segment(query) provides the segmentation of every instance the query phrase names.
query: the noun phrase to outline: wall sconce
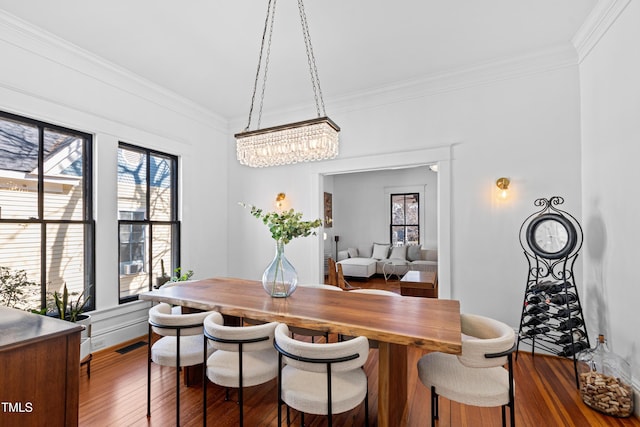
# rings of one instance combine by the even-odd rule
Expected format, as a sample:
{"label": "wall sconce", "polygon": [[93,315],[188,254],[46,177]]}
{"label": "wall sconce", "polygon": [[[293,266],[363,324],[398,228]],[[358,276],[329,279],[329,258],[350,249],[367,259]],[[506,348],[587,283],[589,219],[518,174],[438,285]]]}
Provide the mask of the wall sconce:
{"label": "wall sconce", "polygon": [[275,200],[277,201],[275,203],[276,207],[277,208],[281,209],[284,205],[284,201],[286,197],[286,194],[281,192],[282,193],[278,193]]}
{"label": "wall sconce", "polygon": [[509,179],[505,177],[501,177],[496,181],[496,185],[500,191],[499,190],[499,195],[501,199],[506,199],[508,195],[508,190],[510,182],[510,180]]}

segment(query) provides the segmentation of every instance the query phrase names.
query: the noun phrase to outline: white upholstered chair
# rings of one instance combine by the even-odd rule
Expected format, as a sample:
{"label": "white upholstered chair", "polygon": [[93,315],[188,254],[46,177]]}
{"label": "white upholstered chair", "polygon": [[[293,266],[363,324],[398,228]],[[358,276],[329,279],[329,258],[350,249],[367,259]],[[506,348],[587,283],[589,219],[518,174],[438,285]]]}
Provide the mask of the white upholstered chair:
{"label": "white upholstered chair", "polygon": [[[515,333],[508,325],[493,319],[477,315],[461,314],[462,344],[462,354],[458,356],[437,352],[427,354],[418,361],[418,372],[421,382],[431,390],[431,425],[435,426],[435,421],[438,417],[438,396],[468,405],[485,407],[502,406],[502,425],[506,426],[505,406],[510,407],[510,426],[514,427],[514,386],[512,364],[512,354],[515,349]],[[507,364],[507,370],[503,367]]]}
{"label": "white upholstered chair", "polygon": [[328,425],[332,427],[332,415],[353,409],[364,401],[365,405],[365,420],[368,427],[368,388],[366,374],[362,368],[368,357],[369,347],[367,338],[361,336],[345,342],[329,343],[308,343],[291,338],[289,328],[284,324],[278,324],[275,333],[275,346],[279,353],[278,398],[278,426],[282,423],[281,404],[287,404],[287,418],[289,422],[289,406],[301,412],[301,426],[304,422],[304,414],[327,415]]}
{"label": "white upholstered chair", "polygon": [[[183,314],[178,310],[173,310],[169,304],[161,303],[152,307],[149,311],[148,351],[147,406],[147,417],[151,416],[151,362],[161,365],[176,367],[176,425],[180,425],[180,371],[182,367],[202,364],[205,358],[202,352],[204,340],[203,335],[203,320],[211,313],[205,312]],[[162,336],[159,340],[152,344],[152,332]]]}
{"label": "white upholstered chair", "polygon": [[[239,418],[239,426],[243,425],[243,388],[265,383],[275,378],[278,373],[278,355],[273,346],[274,332],[277,322],[268,323],[250,326],[224,326],[222,314],[213,311],[204,321],[204,336],[216,350],[208,357],[203,374],[204,391],[203,396],[204,404],[203,409],[204,425],[206,425],[207,417],[206,383],[207,379],[214,383],[227,388],[227,401],[228,399],[228,388],[238,388]],[[201,347],[201,352],[206,352],[206,344]]]}

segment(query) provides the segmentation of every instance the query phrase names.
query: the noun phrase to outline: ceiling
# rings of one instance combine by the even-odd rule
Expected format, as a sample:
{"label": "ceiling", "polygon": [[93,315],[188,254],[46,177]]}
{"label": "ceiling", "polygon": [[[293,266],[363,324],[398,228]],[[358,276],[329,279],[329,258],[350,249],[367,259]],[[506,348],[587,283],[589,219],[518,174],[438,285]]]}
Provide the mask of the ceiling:
{"label": "ceiling", "polygon": [[[559,47],[566,48],[598,0],[393,0],[306,0],[305,7],[317,66],[328,114],[333,100],[480,64]],[[0,8],[75,45],[180,95],[225,118],[232,120],[248,116],[266,10],[267,0],[116,0],[102,1],[70,0],[0,0]],[[313,95],[296,2],[284,0],[278,2],[264,106],[264,112],[290,106],[313,104]]]}

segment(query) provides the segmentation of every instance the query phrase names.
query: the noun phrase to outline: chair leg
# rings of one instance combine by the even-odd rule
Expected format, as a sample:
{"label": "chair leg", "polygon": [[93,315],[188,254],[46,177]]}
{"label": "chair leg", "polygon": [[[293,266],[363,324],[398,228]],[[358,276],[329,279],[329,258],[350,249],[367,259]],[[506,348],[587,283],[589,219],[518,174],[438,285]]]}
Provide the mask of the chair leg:
{"label": "chair leg", "polygon": [[304,413],[302,412],[300,412],[300,427],[304,427]]}
{"label": "chair leg", "polygon": [[180,356],[180,329],[177,329],[176,332],[176,365],[176,426],[180,426],[180,361],[181,363]]}
{"label": "chair leg", "polygon": [[203,338],[203,363],[202,374],[203,396],[203,427],[206,427],[207,423],[207,382],[208,378],[207,377],[207,355],[208,339],[205,335]]}
{"label": "chair leg", "polygon": [[238,373],[239,381],[239,388],[238,392],[239,408],[240,413],[239,422],[239,427],[243,427],[243,344],[239,342],[239,369]]}
{"label": "chair leg", "polygon": [[368,395],[368,391],[367,394],[366,393],[364,403],[365,405],[365,426],[368,427],[369,427],[369,408]]}
{"label": "chair leg", "polygon": [[151,385],[151,350],[152,342],[151,344],[152,333],[152,329],[150,324],[149,326],[148,339],[148,343],[147,374],[147,417],[151,416],[150,406],[151,398],[151,393],[150,389]]}
{"label": "chair leg", "polygon": [[501,407],[502,423],[502,427],[506,427],[506,420],[505,405],[502,405]]}
{"label": "chair leg", "polygon": [[432,386],[431,389],[431,427],[435,427],[435,420],[439,418],[438,411],[439,411],[438,404],[438,396],[435,390],[435,386]]}

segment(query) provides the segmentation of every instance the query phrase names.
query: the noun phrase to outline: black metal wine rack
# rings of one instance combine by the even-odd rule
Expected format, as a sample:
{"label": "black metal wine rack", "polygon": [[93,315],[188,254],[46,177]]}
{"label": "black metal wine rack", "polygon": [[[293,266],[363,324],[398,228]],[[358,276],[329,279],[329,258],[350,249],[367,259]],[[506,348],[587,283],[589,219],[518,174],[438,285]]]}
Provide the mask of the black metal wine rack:
{"label": "black metal wine rack", "polygon": [[[528,217],[523,223],[520,229],[520,242],[528,263],[528,272],[516,349],[516,357],[521,342],[530,344],[533,357],[537,348],[556,355],[573,359],[577,387],[578,379],[576,356],[579,351],[590,347],[587,333],[573,270],[583,239],[582,227],[573,216],[558,208],[564,201],[563,197],[555,196],[548,199],[539,198],[533,204],[541,208]],[[559,230],[559,235],[550,235]]]}

